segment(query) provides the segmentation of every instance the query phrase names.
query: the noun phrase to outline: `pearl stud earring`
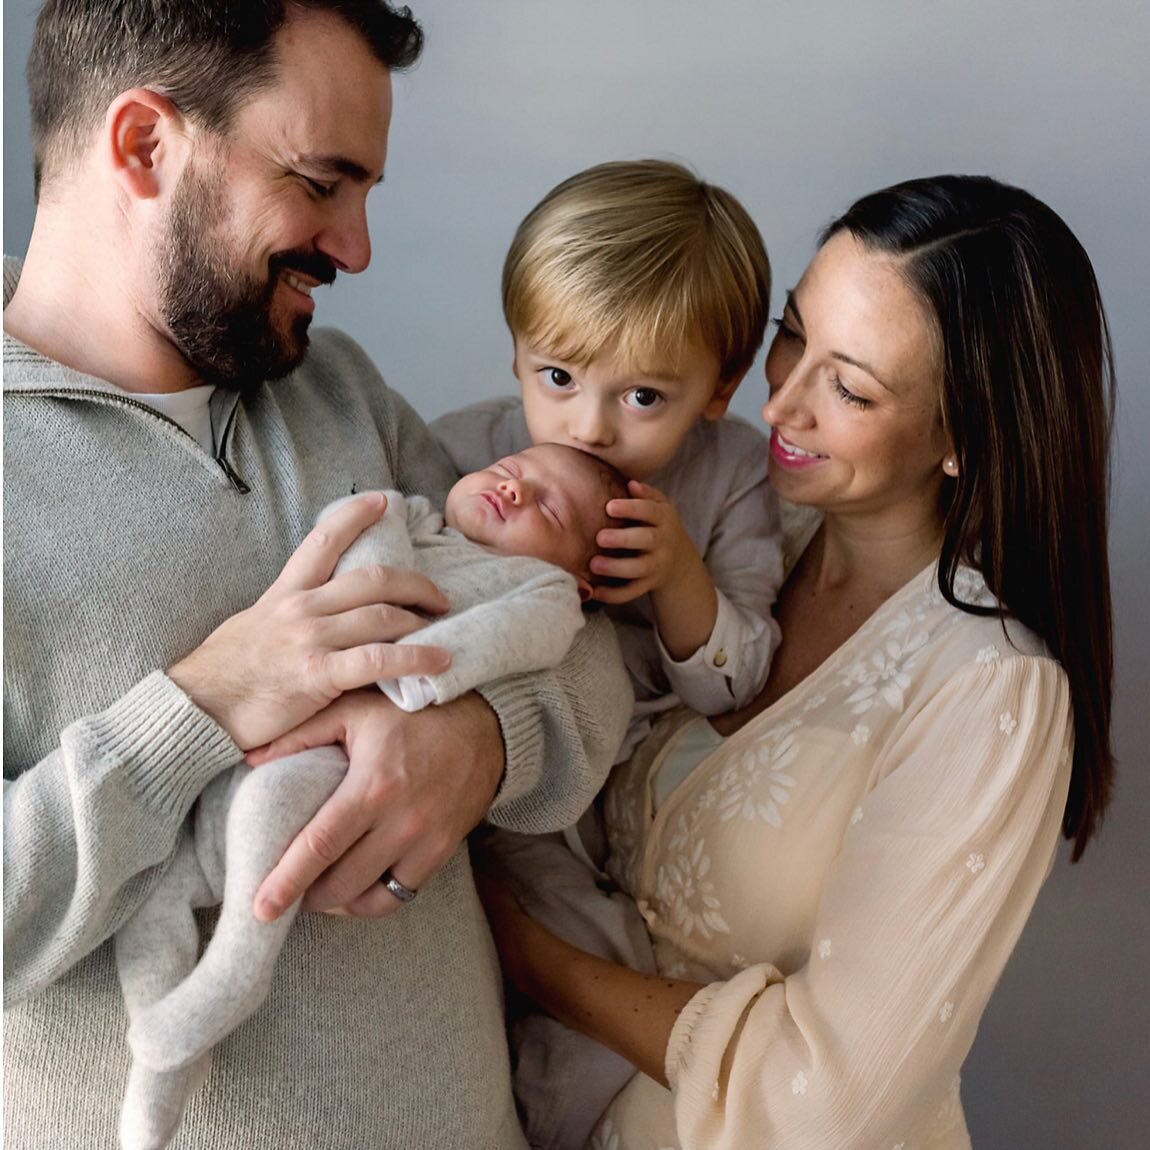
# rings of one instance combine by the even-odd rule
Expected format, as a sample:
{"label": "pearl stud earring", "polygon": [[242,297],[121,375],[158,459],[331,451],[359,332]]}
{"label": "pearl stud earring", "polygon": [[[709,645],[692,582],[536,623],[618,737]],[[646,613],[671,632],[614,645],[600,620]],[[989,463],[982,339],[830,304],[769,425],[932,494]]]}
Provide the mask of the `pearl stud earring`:
{"label": "pearl stud earring", "polygon": [[954,455],[947,455],[942,462],[942,469],[946,475],[953,478],[958,476],[958,461]]}

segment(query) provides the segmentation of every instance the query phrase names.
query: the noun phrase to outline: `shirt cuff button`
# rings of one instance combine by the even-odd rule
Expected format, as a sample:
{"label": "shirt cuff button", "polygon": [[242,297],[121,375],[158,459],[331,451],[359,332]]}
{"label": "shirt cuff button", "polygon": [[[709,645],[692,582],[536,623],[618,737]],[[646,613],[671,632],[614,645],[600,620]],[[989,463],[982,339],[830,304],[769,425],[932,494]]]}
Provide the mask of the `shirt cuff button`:
{"label": "shirt cuff button", "polygon": [[721,649],[714,654],[712,661],[713,665],[717,668],[721,668],[727,664],[728,657],[725,651]]}

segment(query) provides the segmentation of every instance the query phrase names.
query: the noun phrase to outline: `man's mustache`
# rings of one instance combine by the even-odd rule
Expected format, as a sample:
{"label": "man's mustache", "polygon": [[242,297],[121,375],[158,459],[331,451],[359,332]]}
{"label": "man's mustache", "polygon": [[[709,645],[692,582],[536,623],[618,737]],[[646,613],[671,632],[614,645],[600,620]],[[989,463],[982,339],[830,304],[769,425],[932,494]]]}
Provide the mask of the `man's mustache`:
{"label": "man's mustache", "polygon": [[269,260],[269,265],[273,278],[284,271],[298,273],[316,280],[321,284],[330,285],[336,278],[337,270],[331,260],[321,253],[291,250],[274,254]]}

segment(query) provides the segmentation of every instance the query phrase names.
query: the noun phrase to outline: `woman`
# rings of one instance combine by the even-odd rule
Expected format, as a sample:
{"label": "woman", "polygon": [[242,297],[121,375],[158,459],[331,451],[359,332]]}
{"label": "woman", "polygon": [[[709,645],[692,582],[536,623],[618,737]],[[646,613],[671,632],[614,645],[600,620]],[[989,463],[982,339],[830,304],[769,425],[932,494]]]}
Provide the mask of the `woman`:
{"label": "woman", "polygon": [[494,931],[509,978],[555,1016],[629,1058],[639,1070],[601,1120],[590,1145],[597,1148],[958,1148],[970,1145],[958,1095],[958,1074],[983,1010],[1053,862],[1060,827],[1078,859],[1103,814],[1113,773],[1109,745],[1111,648],[1105,517],[1112,380],[1108,330],[1089,258],[1062,221],[1029,193],[983,178],[949,176],[908,182],[863,198],[826,230],[818,253],[787,300],[767,361],[771,480],[785,500],[818,511],[777,602],[784,640],[762,693],[747,708],[709,723],[682,711],[669,715],[611,781],[605,803],[613,875],[638,902],[650,929],[662,977],[647,977],[576,950],[528,919],[505,896],[488,899]]}

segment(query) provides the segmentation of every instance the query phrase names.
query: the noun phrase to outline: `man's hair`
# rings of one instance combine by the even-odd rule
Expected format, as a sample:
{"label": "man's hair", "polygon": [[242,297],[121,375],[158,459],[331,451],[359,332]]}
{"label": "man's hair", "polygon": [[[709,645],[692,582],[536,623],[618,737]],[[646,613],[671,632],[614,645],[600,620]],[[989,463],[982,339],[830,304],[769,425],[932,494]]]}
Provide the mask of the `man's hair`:
{"label": "man's hair", "polygon": [[46,0],[38,16],[27,69],[30,100],[36,191],[82,152],[115,96],[134,87],[146,87],[165,95],[189,118],[210,130],[226,131],[238,107],[277,78],[275,36],[295,10],[329,10],[360,34],[383,65],[396,71],[413,65],[422,50],[423,32],[406,7],[394,9],[382,0]]}
{"label": "man's hair", "polygon": [[870,252],[888,256],[926,307],[936,326],[942,351],[941,410],[958,459],[958,476],[943,480],[944,536],[938,570],[939,589],[950,603],[974,614],[988,610],[960,601],[954,580],[960,562],[977,567],[1003,607],[1041,637],[1068,676],[1074,715],[1074,764],[1062,827],[1077,860],[1100,821],[1111,791],[1113,768],[1109,734],[1113,654],[1107,543],[1109,453],[1115,393],[1111,344],[1103,305],[1089,256],[1055,211],[1027,192],[986,177],[948,175],[908,181],[867,196],[828,226],[821,242],[846,231]]}
{"label": "man's hair", "polygon": [[704,182],[680,164],[651,159],[601,164],[559,183],[527,216],[518,227],[503,267],[503,312],[512,333],[568,362],[584,366],[611,345],[626,363],[640,368],[673,364],[692,346],[703,346],[718,355],[722,381],[736,379],[749,367],[762,342],[769,306],[770,266],[761,235],[745,209],[729,192]]}

